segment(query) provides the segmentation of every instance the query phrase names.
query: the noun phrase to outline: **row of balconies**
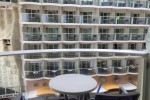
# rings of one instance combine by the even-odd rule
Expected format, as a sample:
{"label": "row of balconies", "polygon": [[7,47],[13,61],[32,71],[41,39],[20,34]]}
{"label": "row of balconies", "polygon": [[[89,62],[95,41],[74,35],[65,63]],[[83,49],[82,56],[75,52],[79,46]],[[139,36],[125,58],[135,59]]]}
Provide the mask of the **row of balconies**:
{"label": "row of balconies", "polygon": [[84,58],[89,57],[106,57],[121,56],[140,56],[136,54],[129,54],[115,53],[104,53],[106,52],[98,53],[84,52],[80,53],[74,52],[65,53],[61,53],[55,52],[57,53],[53,53],[39,54],[27,54],[23,57],[26,57],[23,59],[40,59],[45,58],[45,59],[60,58],[58,59],[67,58],[71,58],[82,57],[86,57]]}
{"label": "row of balconies", "polygon": [[128,40],[135,41],[141,41],[145,40],[145,34],[138,34],[132,33],[130,34],[126,33],[128,34],[122,33],[110,34],[104,33],[106,34],[96,34],[86,33],[82,33],[78,34],[72,33],[66,34],[68,33],[59,34],[55,33],[55,34],[46,33],[42,34],[38,33],[31,34],[33,33],[23,33],[23,41],[114,41],[112,40],[121,41],[130,41]]}
{"label": "row of balconies", "polygon": [[35,71],[25,71],[25,77],[31,79],[46,77],[52,78],[53,77],[57,76],[61,74],[71,74],[76,73],[88,75],[92,75],[99,74],[103,76],[104,75],[119,74],[138,74],[138,67],[133,65],[132,66],[122,67],[105,67],[91,68],[93,67],[81,68],[77,69],[75,68],[61,69],[63,70],[57,69],[56,68],[52,70],[38,71],[39,70]]}
{"label": "row of balconies", "polygon": [[64,4],[79,5],[87,5],[92,6],[90,5],[95,6],[107,6],[122,7],[126,7],[141,8],[150,8],[150,2],[148,1],[143,1],[137,0],[139,1],[135,0],[21,0],[21,2],[29,2],[44,3],[51,3],[60,4]]}
{"label": "row of balconies", "polygon": [[52,23],[73,23],[84,24],[82,23],[87,24],[144,24],[149,25],[150,23],[150,18],[148,17],[138,17],[122,16],[101,16],[85,15],[87,16],[81,15],[67,15],[69,16],[65,15],[57,15],[43,14],[41,18],[41,15],[36,13],[35,14],[31,13],[22,13],[22,22],[35,22]]}

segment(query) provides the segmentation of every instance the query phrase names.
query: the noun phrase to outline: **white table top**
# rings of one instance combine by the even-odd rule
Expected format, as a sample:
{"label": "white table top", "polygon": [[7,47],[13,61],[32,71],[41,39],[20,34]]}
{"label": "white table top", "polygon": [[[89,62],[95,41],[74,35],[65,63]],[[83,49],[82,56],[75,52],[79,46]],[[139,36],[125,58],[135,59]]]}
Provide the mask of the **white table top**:
{"label": "white table top", "polygon": [[49,84],[52,89],[59,93],[66,94],[83,94],[88,93],[92,91],[96,88],[97,84],[96,80],[89,76],[78,74],[63,74],[65,75],[56,76],[55,78],[51,79]]}

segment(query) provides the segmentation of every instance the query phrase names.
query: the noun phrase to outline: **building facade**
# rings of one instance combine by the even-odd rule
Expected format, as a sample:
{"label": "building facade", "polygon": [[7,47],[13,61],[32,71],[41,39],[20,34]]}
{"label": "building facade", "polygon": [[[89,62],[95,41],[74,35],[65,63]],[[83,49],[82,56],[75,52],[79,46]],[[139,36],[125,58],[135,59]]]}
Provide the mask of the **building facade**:
{"label": "building facade", "polygon": [[[20,30],[20,34],[21,50],[53,49],[104,49],[135,50],[146,50],[146,39],[148,28],[150,24],[150,1],[146,0],[19,0],[17,4],[18,4]],[[130,83],[134,84],[137,88],[132,91],[138,90],[141,93],[140,100],[144,100],[143,91],[144,86],[143,79],[144,81],[145,61],[145,57],[140,55],[126,54],[119,53],[93,52],[56,52],[54,53],[47,53],[27,54],[22,56],[22,77],[24,82],[25,90],[28,91],[33,91],[39,89],[39,88],[48,86],[50,79],[60,74],[77,73],[89,75],[95,78],[98,82],[114,82],[118,84],[123,84]]]}

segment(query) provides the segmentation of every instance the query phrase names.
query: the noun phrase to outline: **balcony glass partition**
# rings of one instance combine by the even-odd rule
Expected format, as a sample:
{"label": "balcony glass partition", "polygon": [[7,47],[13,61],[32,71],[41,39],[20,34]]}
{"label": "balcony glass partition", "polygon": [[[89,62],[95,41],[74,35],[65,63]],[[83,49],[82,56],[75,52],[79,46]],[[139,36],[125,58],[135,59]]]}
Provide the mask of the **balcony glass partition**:
{"label": "balcony glass partition", "polygon": [[61,41],[61,35],[56,33],[52,34],[45,33],[44,36],[44,41]]}
{"label": "balcony glass partition", "polygon": [[115,17],[107,16],[99,16],[99,23],[102,24],[115,24],[116,22],[116,21]]}
{"label": "balcony glass partition", "polygon": [[57,14],[44,14],[42,15],[43,19],[43,22],[48,23],[60,23],[61,21],[61,16]]}
{"label": "balcony glass partition", "polygon": [[63,4],[77,4],[77,1],[75,0],[63,0]]}
{"label": "balcony glass partition", "polygon": [[25,70],[26,78],[32,78],[30,79],[39,78],[43,77],[43,72],[41,70],[41,63],[26,63],[25,65],[27,66],[25,67],[26,69],[25,68],[26,72]]}
{"label": "balcony glass partition", "polygon": [[86,52],[81,52],[80,55],[80,57],[95,57],[96,55],[96,53]]}
{"label": "balcony glass partition", "polygon": [[24,39],[22,40],[27,41],[42,41],[42,34],[35,33],[37,34],[33,33],[34,34],[30,33],[24,33],[23,36]]}
{"label": "balcony glass partition", "polygon": [[89,24],[87,23],[92,24],[99,24],[99,17],[98,16],[88,15],[80,15],[80,23],[85,23]]}
{"label": "balcony glass partition", "polygon": [[139,0],[137,1],[133,1],[135,2],[131,3],[131,6],[135,8],[146,8],[147,6],[147,2],[143,0],[144,1]]}
{"label": "balcony glass partition", "polygon": [[61,57],[61,53],[46,53],[44,58],[60,58]]}
{"label": "balcony glass partition", "polygon": [[128,34],[123,34],[125,33],[122,34],[116,33],[116,40],[122,41],[126,41],[130,39],[130,35]]}
{"label": "balcony glass partition", "polygon": [[79,34],[81,35],[81,41],[96,41],[97,39],[97,34],[94,34],[84,33]]}
{"label": "balcony glass partition", "polygon": [[79,0],[81,1],[81,5],[94,5],[94,0]]}
{"label": "balcony glass partition", "polygon": [[63,53],[63,57],[69,58],[78,57],[78,53],[74,52],[69,52],[67,53]]}
{"label": "balcony glass partition", "polygon": [[24,55],[25,59],[38,59],[43,58],[42,54],[41,53],[38,53],[34,54],[28,54]]}
{"label": "balcony glass partition", "polygon": [[127,60],[126,64],[128,68],[128,72],[131,73],[138,73],[138,71],[139,65],[135,59],[131,59]]}
{"label": "balcony glass partition", "polygon": [[24,14],[23,12],[22,20],[23,18],[23,22],[41,22],[41,17],[40,10],[27,9],[26,9]]}
{"label": "balcony glass partition", "polygon": [[72,33],[67,33],[69,34],[65,33],[63,35],[63,41],[78,41],[79,37],[78,34]]}
{"label": "balcony glass partition", "polygon": [[131,40],[145,40],[145,34],[131,34]]}
{"label": "balcony glass partition", "polygon": [[105,33],[107,34],[100,34],[100,39],[98,40],[107,41],[113,41],[114,39],[114,34],[109,34]]}
{"label": "balcony glass partition", "polygon": [[71,61],[64,61],[63,64],[63,73],[66,74],[71,74],[76,73],[75,64],[75,62]]}
{"label": "balcony glass partition", "polygon": [[147,24],[149,23],[146,23],[147,19],[148,18],[142,17],[132,17],[132,24]]}
{"label": "balcony glass partition", "polygon": [[91,67],[90,63],[92,62],[88,61],[80,61],[80,67],[79,65],[80,69],[80,74],[88,75],[92,75],[95,74],[94,69],[94,67]]}
{"label": "balcony glass partition", "polygon": [[114,6],[114,4],[113,0],[100,0],[100,5],[103,6]]}
{"label": "balcony glass partition", "polygon": [[61,1],[59,0],[43,0],[44,3],[61,3]]}
{"label": "balcony glass partition", "polygon": [[21,1],[28,2],[35,2],[40,3],[40,0],[23,0]]}
{"label": "balcony glass partition", "polygon": [[62,15],[61,18],[62,23],[79,23],[79,16],[75,15]]}

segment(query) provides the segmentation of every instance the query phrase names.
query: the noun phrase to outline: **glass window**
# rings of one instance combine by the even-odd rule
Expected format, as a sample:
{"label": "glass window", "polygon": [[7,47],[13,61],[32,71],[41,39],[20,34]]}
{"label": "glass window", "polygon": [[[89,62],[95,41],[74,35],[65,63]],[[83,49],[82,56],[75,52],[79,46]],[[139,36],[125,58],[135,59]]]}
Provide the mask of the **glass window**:
{"label": "glass window", "polygon": [[108,49],[108,44],[98,44],[98,49]]}
{"label": "glass window", "polygon": [[64,61],[63,64],[63,68],[66,69],[75,69],[75,62],[69,61]]}
{"label": "glass window", "polygon": [[92,29],[90,28],[80,28],[80,33],[92,33]]}
{"label": "glass window", "polygon": [[122,60],[112,60],[112,63],[113,67],[121,67],[122,66],[121,61]]}
{"label": "glass window", "polygon": [[87,48],[91,48],[91,44],[80,44],[80,48],[86,49]]}
{"label": "glass window", "polygon": [[58,30],[58,28],[46,28],[45,31],[47,33],[59,33]]}
{"label": "glass window", "polygon": [[59,68],[59,62],[47,62],[47,70],[58,70]]}

